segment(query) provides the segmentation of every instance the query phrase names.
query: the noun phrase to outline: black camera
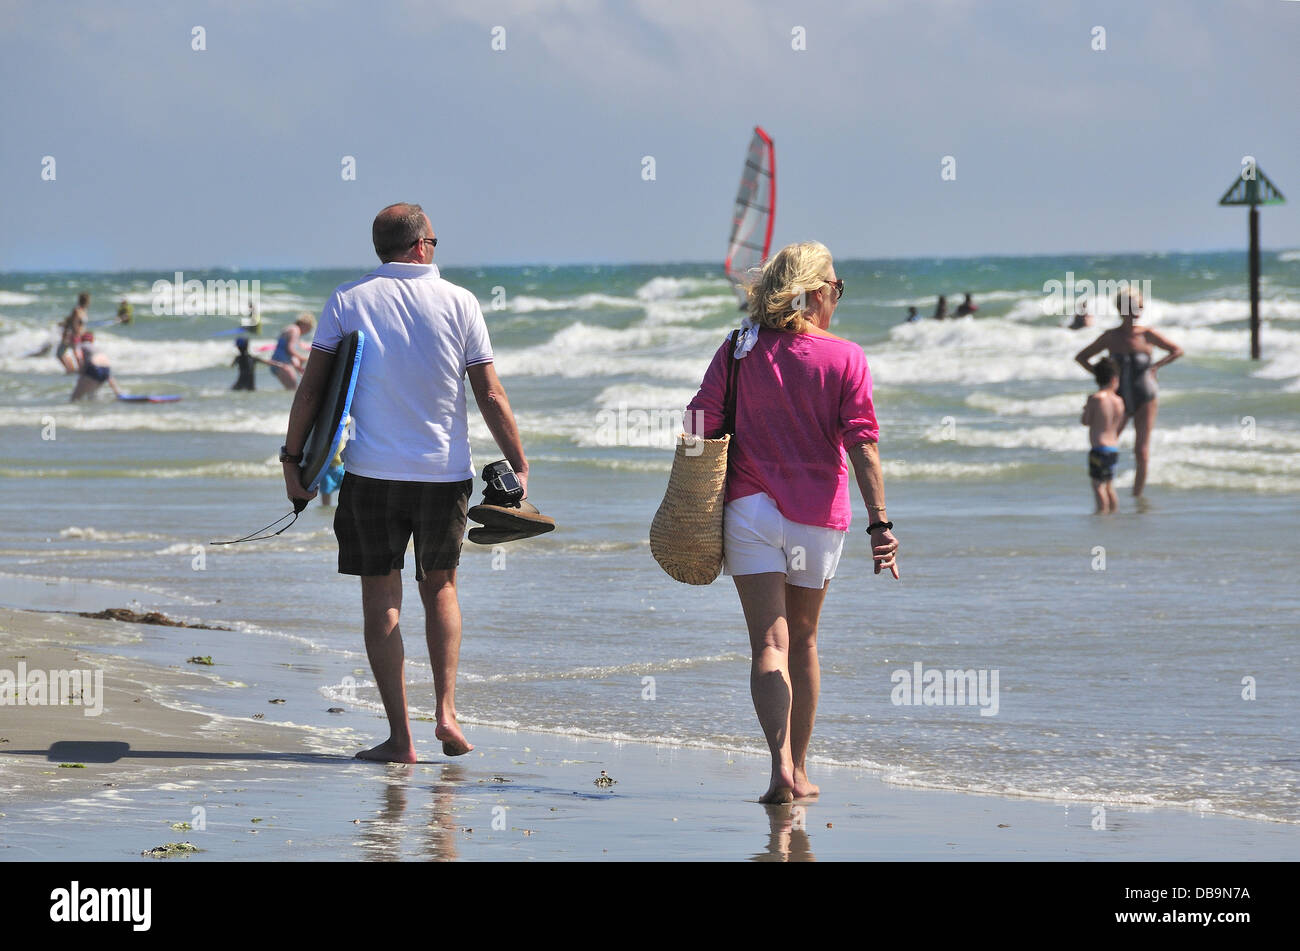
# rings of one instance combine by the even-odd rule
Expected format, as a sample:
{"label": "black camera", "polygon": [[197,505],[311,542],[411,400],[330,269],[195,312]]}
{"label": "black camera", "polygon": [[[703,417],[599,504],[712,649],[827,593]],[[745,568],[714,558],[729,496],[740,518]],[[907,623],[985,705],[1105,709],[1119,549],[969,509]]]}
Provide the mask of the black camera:
{"label": "black camera", "polygon": [[504,459],[484,466],[482,477],[486,484],[484,490],[484,500],[485,504],[514,506],[524,498],[524,490],[510,464]]}

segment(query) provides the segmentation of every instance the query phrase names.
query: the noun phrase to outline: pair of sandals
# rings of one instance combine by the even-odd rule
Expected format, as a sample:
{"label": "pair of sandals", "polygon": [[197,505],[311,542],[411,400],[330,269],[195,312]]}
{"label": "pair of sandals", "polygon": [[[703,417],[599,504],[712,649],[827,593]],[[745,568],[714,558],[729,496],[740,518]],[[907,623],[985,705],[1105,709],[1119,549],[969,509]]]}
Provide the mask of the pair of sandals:
{"label": "pair of sandals", "polygon": [[477,544],[488,546],[537,536],[554,530],[555,522],[553,518],[541,514],[537,508],[525,498],[513,501],[497,493],[489,484],[484,490],[483,502],[468,509],[468,517],[482,526],[469,529],[468,539]]}

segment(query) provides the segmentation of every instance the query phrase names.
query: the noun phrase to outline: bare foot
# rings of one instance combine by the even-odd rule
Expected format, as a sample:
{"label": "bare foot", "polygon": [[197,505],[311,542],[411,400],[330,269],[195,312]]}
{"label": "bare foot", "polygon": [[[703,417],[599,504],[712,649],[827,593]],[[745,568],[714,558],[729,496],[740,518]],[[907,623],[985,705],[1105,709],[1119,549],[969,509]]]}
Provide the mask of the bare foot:
{"label": "bare foot", "polygon": [[796,769],[795,774],[795,782],[793,788],[794,797],[797,799],[805,799],[818,797],[820,793],[820,788],[809,780],[805,770],[800,769]]}
{"label": "bare foot", "polygon": [[413,764],[417,762],[416,752],[410,743],[401,744],[391,738],[374,747],[356,753],[355,758],[365,760],[381,762]]}
{"label": "bare foot", "polygon": [[791,803],[795,797],[794,789],[795,785],[794,777],[792,772],[778,768],[774,765],[769,787],[766,793],[759,798],[759,802],[764,804],[781,803]]}
{"label": "bare foot", "polygon": [[466,754],[474,749],[473,745],[468,742],[454,719],[440,724],[435,728],[435,736],[442,741],[442,748],[445,756],[458,756]]}
{"label": "bare foot", "polygon": [[787,785],[774,785],[768,788],[768,790],[758,801],[764,804],[788,804],[794,801],[794,793],[792,788]]}

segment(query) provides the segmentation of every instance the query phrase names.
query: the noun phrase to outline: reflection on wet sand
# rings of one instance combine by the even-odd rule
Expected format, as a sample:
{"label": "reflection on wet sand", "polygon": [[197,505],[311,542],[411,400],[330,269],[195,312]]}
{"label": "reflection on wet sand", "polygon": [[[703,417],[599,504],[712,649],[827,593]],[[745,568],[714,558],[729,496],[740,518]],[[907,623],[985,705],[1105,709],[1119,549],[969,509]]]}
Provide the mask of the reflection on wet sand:
{"label": "reflection on wet sand", "polygon": [[769,832],[765,850],[750,856],[753,862],[811,862],[816,860],[806,828],[809,820],[808,807],[802,804],[769,804],[765,807],[769,821]]}
{"label": "reflection on wet sand", "polygon": [[[383,787],[379,807],[372,818],[361,820],[361,834],[355,844],[360,847],[365,859],[373,861],[398,861],[404,858],[402,847],[408,836],[402,824],[409,796],[418,790],[422,776],[413,773],[411,766],[392,764],[381,780]],[[421,847],[416,857],[434,861],[451,861],[457,859],[460,830],[454,815],[454,800],[457,787],[464,783],[465,769],[457,764],[440,764],[440,775],[430,789],[432,794]]]}

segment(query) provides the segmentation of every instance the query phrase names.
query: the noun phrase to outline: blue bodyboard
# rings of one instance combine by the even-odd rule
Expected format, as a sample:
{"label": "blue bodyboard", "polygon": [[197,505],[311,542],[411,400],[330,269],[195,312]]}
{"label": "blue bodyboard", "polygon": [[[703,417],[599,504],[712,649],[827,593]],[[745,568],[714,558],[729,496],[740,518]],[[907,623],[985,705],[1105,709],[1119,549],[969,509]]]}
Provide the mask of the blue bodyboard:
{"label": "blue bodyboard", "polygon": [[338,348],[328,384],[324,391],[320,407],[304,445],[299,478],[303,486],[311,492],[317,489],[322,476],[337,451],[343,437],[357,382],[365,337],[361,331],[354,331],[344,337]]}

